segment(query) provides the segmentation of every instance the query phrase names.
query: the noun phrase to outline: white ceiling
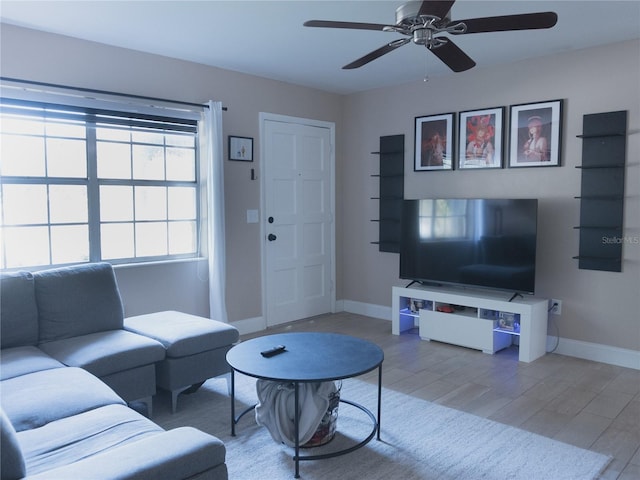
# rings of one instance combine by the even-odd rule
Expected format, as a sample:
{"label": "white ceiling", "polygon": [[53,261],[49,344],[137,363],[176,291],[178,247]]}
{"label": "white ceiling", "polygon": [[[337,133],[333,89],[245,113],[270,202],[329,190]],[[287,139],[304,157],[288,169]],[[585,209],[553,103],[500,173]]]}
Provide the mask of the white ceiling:
{"label": "white ceiling", "polygon": [[[453,74],[443,63],[423,47],[408,44],[359,69],[342,71],[342,66],[402,36],[398,34],[376,31],[331,29],[303,27],[303,21],[313,19],[395,24],[395,8],[407,2],[386,0],[316,1],[288,0],[184,1],[62,1],[0,0],[0,18],[7,23],[191,61],[338,93],[348,93],[417,81],[429,77]],[[530,12],[555,11],[559,18],[556,26],[548,30],[489,33],[456,36],[455,42],[482,68],[539,56],[640,38],[640,1],[587,1],[581,0],[549,1],[512,0],[508,1],[458,0],[451,10],[453,20]]]}

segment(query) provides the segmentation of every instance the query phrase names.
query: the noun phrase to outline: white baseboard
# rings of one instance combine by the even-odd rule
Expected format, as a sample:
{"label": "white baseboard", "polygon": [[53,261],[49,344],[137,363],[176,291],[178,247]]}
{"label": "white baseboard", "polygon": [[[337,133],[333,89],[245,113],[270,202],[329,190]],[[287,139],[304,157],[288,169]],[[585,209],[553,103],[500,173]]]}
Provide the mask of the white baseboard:
{"label": "white baseboard", "polygon": [[341,301],[343,307],[343,311],[350,313],[352,313],[390,321],[392,313],[391,307],[369,304],[366,303],[348,300]]}
{"label": "white baseboard", "polygon": [[[640,370],[640,351],[638,351],[605,345],[568,339],[560,337],[557,347],[553,353],[630,368]],[[391,307],[370,304],[348,300],[343,300],[335,303],[338,311],[338,305],[342,306],[342,311],[350,313],[358,314],[391,321]],[[556,345],[556,337],[548,336],[547,346]]]}
{"label": "white baseboard", "polygon": [[[599,344],[568,339],[560,337],[555,353],[619,366],[640,370],[640,352],[628,349]],[[555,344],[556,337],[550,337],[550,340]]]}

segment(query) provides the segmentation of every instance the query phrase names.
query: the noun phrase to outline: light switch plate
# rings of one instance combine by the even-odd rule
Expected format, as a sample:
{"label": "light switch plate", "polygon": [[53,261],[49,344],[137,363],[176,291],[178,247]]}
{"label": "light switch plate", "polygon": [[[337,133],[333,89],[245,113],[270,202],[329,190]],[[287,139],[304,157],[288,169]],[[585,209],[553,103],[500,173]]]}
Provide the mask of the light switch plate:
{"label": "light switch plate", "polygon": [[246,213],[247,219],[247,223],[258,223],[259,221],[259,214],[258,210],[254,209],[248,209]]}

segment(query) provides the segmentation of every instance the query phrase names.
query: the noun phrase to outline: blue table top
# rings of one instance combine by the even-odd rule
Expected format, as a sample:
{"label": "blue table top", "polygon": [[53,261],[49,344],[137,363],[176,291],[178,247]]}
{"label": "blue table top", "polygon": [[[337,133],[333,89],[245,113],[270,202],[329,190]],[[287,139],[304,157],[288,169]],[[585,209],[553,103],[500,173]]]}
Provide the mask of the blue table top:
{"label": "blue table top", "polygon": [[[338,380],[362,375],[380,366],[384,358],[384,354],[381,348],[372,342],[359,338],[341,334],[313,332],[297,332],[271,335],[254,338],[240,343],[231,348],[226,357],[227,361],[234,370],[252,377],[276,381],[287,381],[308,382]],[[283,344],[287,350],[283,353],[267,358],[261,356],[261,352]]]}

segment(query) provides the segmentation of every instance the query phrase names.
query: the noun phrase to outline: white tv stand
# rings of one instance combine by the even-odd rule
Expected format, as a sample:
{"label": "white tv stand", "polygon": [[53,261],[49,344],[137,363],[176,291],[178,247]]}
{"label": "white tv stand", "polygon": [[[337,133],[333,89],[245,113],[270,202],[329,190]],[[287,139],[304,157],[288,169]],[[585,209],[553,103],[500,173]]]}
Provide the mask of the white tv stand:
{"label": "white tv stand", "polygon": [[[492,354],[511,345],[514,336],[519,336],[519,361],[532,362],[546,353],[547,318],[548,300],[528,296],[518,297],[509,302],[510,294],[499,292],[490,292],[450,287],[424,287],[416,285],[409,288],[392,287],[392,333],[397,335],[418,325],[420,337],[425,340],[435,340],[480,350]],[[499,320],[500,316],[513,317],[518,321],[520,326],[501,328]],[[439,311],[450,306],[456,306],[455,310],[450,313]],[[416,300],[422,302],[421,309],[411,308],[412,300],[415,307]]]}

